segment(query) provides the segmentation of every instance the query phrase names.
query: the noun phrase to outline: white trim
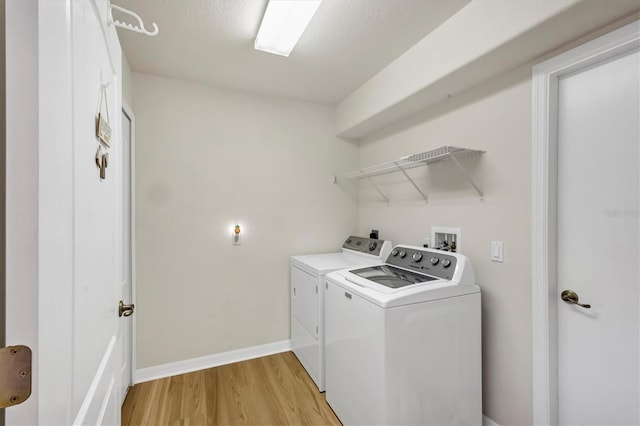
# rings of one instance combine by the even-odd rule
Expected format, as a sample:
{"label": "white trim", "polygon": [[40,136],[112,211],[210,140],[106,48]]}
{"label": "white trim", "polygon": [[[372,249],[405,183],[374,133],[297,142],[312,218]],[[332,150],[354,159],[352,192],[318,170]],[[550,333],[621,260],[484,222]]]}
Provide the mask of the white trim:
{"label": "white trim", "polygon": [[[72,425],[80,425],[87,424],[91,418],[87,419],[88,415],[90,412],[98,402],[99,389],[104,386],[102,382],[106,379],[110,379],[108,387],[112,386],[113,380],[113,376],[110,371],[114,363],[113,358],[114,352],[117,342],[117,336],[113,336],[110,340],[108,346],[95,374],[89,388],[79,409],[75,419]],[[104,400],[100,400],[100,406],[102,407]],[[99,411],[104,411],[101,407]],[[111,392],[109,391],[104,394]]]}
{"label": "white trim", "polygon": [[111,376],[111,378],[107,387],[107,390],[98,414],[97,417],[96,425],[104,425],[104,419],[106,412],[109,407],[110,403],[113,404],[111,400],[112,400],[115,388],[115,376]]}
{"label": "white trim", "polygon": [[291,350],[291,344],[290,340],[284,340],[263,345],[246,348],[212,355],[180,361],[168,364],[145,368],[136,371],[135,378],[135,384],[168,377],[205,369],[266,356],[289,351]]}
{"label": "white trim", "polygon": [[554,189],[548,181],[555,181],[555,176],[549,176],[550,170],[556,170],[548,164],[555,158],[549,151],[555,151],[555,133],[556,125],[555,102],[549,101],[557,96],[557,79],[551,79],[544,71],[540,72],[538,67],[534,67],[533,76],[533,134],[532,223],[532,283],[533,349],[532,366],[533,424],[550,424],[550,418],[557,418],[557,383],[553,382],[551,365],[555,359],[551,354],[555,352],[555,326],[550,328],[550,323],[555,325],[555,318],[549,318],[550,313],[555,313],[554,305],[556,297],[549,297],[549,287],[555,288],[555,283],[548,282],[555,276],[555,245],[549,245],[550,235],[555,235],[555,229],[549,229],[555,222],[555,203],[550,201],[555,199],[555,194],[550,194]]}
{"label": "white trim", "polygon": [[483,414],[482,425],[483,426],[500,426],[499,424],[490,418],[484,415]]}
{"label": "white trim", "polygon": [[640,49],[640,20],[612,32],[533,67],[533,122],[532,198],[532,286],[533,340],[532,361],[533,425],[558,424],[557,369],[556,266],[556,168],[557,152],[556,148],[557,94],[558,81],[560,77],[608,59]]}
{"label": "white trim", "polygon": [[[3,318],[6,333],[5,345],[28,345],[32,351],[32,393],[27,401],[3,411],[6,424],[39,424],[39,412],[45,412],[57,398],[40,398],[41,393],[51,382],[50,375],[43,377],[40,370],[40,355],[60,355],[60,370],[66,372],[69,364],[64,362],[71,349],[68,330],[57,328],[58,324],[66,324],[68,303],[63,305],[52,329],[61,334],[56,353],[46,340],[42,343],[44,332],[39,329],[41,295],[51,289],[41,284],[52,282],[50,276],[42,276],[38,265],[43,261],[39,253],[45,249],[40,242],[43,230],[48,236],[55,225],[60,224],[58,213],[68,207],[60,201],[54,214],[46,216],[52,225],[41,228],[39,214],[41,193],[50,194],[49,189],[65,179],[69,171],[63,166],[44,190],[40,181],[45,174],[42,169],[46,170],[59,164],[59,158],[65,155],[71,142],[64,126],[70,98],[64,89],[68,87],[70,79],[62,71],[68,69],[67,45],[58,37],[61,31],[57,18],[58,8],[49,4],[41,5],[35,0],[1,2],[5,13],[3,24],[5,80],[0,83],[4,85],[5,107],[5,144],[1,149],[5,150],[4,166],[5,200],[4,224],[5,230],[5,262],[2,272],[5,276],[5,314]],[[40,107],[55,99],[59,102],[42,122],[39,118]],[[70,400],[70,389],[65,382],[58,382],[60,401]],[[52,68],[46,60],[52,52],[45,48],[59,41],[55,53],[57,61]],[[56,85],[46,87],[46,99],[39,98],[42,81]],[[60,292],[66,296],[71,283],[60,282]],[[59,185],[60,197],[67,196],[71,188]],[[39,161],[43,152],[54,154],[46,161]],[[51,21],[41,22],[41,16],[54,17]],[[60,119],[59,126],[51,126],[56,119]],[[50,35],[45,44],[40,39]],[[60,78],[59,84],[54,84],[56,76]],[[38,72],[43,65],[46,72]],[[48,417],[54,421],[62,417]],[[62,133],[68,138],[59,139]]]}
{"label": "white trim", "polygon": [[[131,291],[131,303],[136,304],[136,291],[137,287],[136,282],[136,243],[135,210],[135,126],[136,120],[134,111],[123,98],[122,101],[122,111],[129,117],[131,125],[130,130],[130,174],[129,178],[130,190],[130,247],[131,263],[130,267]],[[132,385],[136,383],[136,362],[137,356],[136,343],[137,335],[136,331],[137,327],[137,316],[133,314],[131,328],[131,361],[130,361]]]}

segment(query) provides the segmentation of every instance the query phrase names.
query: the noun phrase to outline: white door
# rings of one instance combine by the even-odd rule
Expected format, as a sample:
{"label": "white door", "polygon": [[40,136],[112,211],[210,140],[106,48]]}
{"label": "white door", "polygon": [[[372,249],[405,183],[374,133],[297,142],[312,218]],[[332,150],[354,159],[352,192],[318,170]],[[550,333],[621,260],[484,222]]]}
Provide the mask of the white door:
{"label": "white door", "polygon": [[[133,113],[127,108],[122,108],[122,132],[121,157],[122,173],[119,172],[121,192],[121,229],[119,233],[120,243],[122,248],[119,252],[119,277],[121,297],[125,304],[133,304],[132,279],[132,198],[131,184],[132,170]],[[122,341],[121,348],[122,352],[120,373],[121,377],[120,403],[124,402],[128,389],[132,384],[132,367],[133,363],[132,352],[132,344],[133,316],[123,317],[120,323],[120,337]]]}
{"label": "white door", "polygon": [[[640,54],[637,50],[576,71],[559,79],[558,91],[558,239],[557,243],[558,403],[559,423],[569,425],[640,425],[640,354],[639,346],[640,256]],[[565,289],[576,293],[584,307],[559,300]]]}
{"label": "white door", "polygon": [[[7,424],[120,424],[120,375],[121,357],[120,322],[117,310],[121,289],[118,277],[118,264],[121,257],[118,233],[122,215],[120,177],[121,133],[120,129],[121,89],[119,80],[121,52],[115,29],[107,24],[109,0],[21,0],[7,2],[7,21],[26,27],[23,37],[11,41],[17,62],[34,57],[36,65],[21,72],[7,72],[7,85],[13,91],[7,102],[7,114],[13,116],[14,98],[22,104],[35,103],[35,111],[22,112],[9,126],[26,129],[19,139],[8,129],[7,145],[11,155],[11,170],[7,170],[8,216],[12,227],[25,223],[35,215],[35,226],[20,234],[7,234],[7,245],[11,247],[13,271],[7,279],[7,301],[25,320],[18,323],[13,319],[7,321],[8,344],[17,344],[27,336],[36,336],[28,342],[34,350],[33,394],[26,403],[7,409]],[[103,146],[110,156],[105,180],[101,180],[95,158],[99,143],[96,137],[95,118],[99,111],[109,118],[112,131],[111,148]],[[36,280],[14,279],[19,270],[30,271]],[[19,299],[26,284],[36,293],[30,300]],[[14,159],[14,151],[20,147],[33,147],[37,149]],[[35,204],[13,204],[22,198],[35,197]],[[35,71],[36,81],[28,80]],[[105,99],[100,102],[103,85]]]}

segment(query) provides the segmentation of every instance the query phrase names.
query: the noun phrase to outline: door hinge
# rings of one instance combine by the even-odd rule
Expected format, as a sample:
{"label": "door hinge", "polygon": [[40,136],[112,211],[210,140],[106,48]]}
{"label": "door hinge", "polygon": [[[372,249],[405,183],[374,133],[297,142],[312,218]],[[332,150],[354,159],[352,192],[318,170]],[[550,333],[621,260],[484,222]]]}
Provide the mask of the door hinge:
{"label": "door hinge", "polygon": [[315,289],[316,294],[318,294],[318,287],[316,284]]}
{"label": "door hinge", "polygon": [[316,334],[320,333],[319,332],[319,328],[320,327],[316,326]]}
{"label": "door hinge", "polygon": [[31,393],[31,381],[32,351],[28,346],[18,345],[0,348],[0,408],[4,408],[19,404],[27,400]]}

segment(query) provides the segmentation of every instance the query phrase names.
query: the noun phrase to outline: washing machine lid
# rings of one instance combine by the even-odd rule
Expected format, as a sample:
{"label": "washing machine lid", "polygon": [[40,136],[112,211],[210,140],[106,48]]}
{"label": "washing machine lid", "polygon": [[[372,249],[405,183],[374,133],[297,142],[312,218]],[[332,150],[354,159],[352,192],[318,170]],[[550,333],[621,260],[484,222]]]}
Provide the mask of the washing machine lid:
{"label": "washing machine lid", "polygon": [[376,240],[360,237],[350,236],[345,241],[340,252],[291,256],[291,265],[295,266],[313,275],[322,276],[332,271],[348,268],[377,264],[383,262],[388,256],[392,248],[392,242],[383,240]]}
{"label": "washing machine lid", "polygon": [[[317,276],[322,276],[329,272],[341,269],[357,267],[359,265],[366,265],[366,261],[355,261],[350,257],[341,252],[336,253],[330,253],[309,255],[293,256],[291,258],[291,264],[305,271],[310,274]],[[375,264],[375,259],[370,261]]]}
{"label": "washing machine lid", "polygon": [[405,270],[391,265],[386,264],[382,265],[377,265],[358,269],[354,269],[349,272],[357,276],[374,282],[380,285],[383,285],[390,288],[401,288],[409,285],[427,282],[439,279],[438,278],[427,275]]}

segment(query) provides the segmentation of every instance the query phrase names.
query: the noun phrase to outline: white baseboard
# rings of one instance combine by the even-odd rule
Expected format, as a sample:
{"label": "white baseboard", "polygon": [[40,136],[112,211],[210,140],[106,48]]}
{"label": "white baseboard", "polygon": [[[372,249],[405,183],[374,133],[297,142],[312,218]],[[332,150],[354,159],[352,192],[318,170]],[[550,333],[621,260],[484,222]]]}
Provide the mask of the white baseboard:
{"label": "white baseboard", "polygon": [[134,384],[168,377],[214,367],[266,356],[291,350],[291,344],[290,340],[284,340],[263,345],[246,348],[212,355],[156,366],[136,370],[133,379]]}
{"label": "white baseboard", "polygon": [[482,426],[499,426],[496,422],[486,416],[483,415],[483,417]]}

